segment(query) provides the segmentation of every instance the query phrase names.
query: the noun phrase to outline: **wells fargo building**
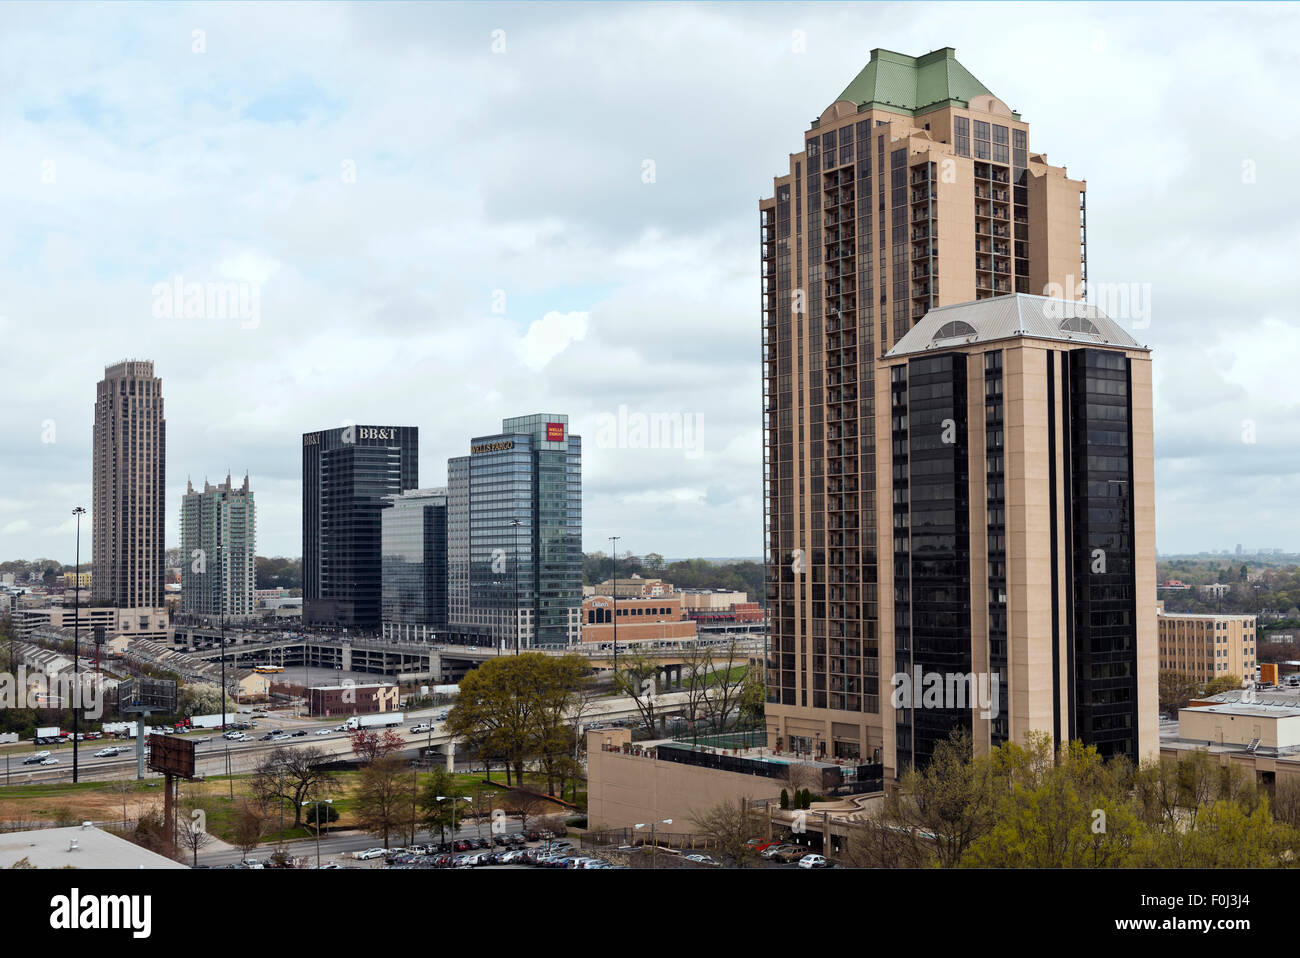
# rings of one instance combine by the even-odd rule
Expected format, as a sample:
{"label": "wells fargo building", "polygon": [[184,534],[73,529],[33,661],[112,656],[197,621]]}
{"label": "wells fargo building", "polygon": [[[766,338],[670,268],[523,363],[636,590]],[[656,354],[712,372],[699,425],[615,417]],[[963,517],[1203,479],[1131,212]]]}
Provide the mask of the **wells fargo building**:
{"label": "wells fargo building", "polygon": [[[1128,694],[1140,711],[1155,672],[1139,677],[1136,648],[1155,639],[1134,633],[1148,594],[1153,595],[1154,549],[1150,521],[1150,369],[1144,353],[1129,337],[1072,339],[1073,329],[1032,327],[1048,343],[1027,363],[1025,393],[1004,393],[1037,438],[1014,437],[1020,448],[1000,464],[1009,471],[996,488],[1009,498],[991,508],[983,484],[988,480],[986,439],[947,452],[946,495],[980,503],[958,530],[936,532],[953,551],[925,570],[927,596],[970,610],[964,621],[951,608],[917,610],[915,586],[899,582],[894,503],[911,500],[890,456],[902,440],[892,434],[892,366],[885,358],[932,309],[1050,290],[1054,296],[1081,297],[1086,274],[1085,185],[1029,150],[1030,127],[956,60],[950,47],[917,57],[873,50],[870,63],[813,123],[771,197],[761,201],[765,542],[771,627],[767,662],[769,744],[883,763],[887,776],[924,759],[938,736],[956,724],[969,728],[979,749],[1032,727],[1083,739],[1093,735],[1084,715],[1072,710],[1089,665],[1070,658],[1081,646],[1063,644],[1069,615],[1091,615],[1064,593],[1089,588],[1060,550],[1073,548],[1063,521],[1084,499],[1064,498],[1070,482],[1091,481],[1060,462],[1071,433],[1056,432],[1055,461],[1038,439],[1046,439],[1049,394],[1057,419],[1076,394],[1060,391],[1076,345],[1120,349],[1136,405],[1128,491],[1129,528],[1117,534],[1130,553],[1129,579],[1144,579],[1150,550],[1151,591],[1132,581]],[[918,716],[891,707],[891,675],[908,668],[917,647],[927,668],[1005,672],[1003,723],[978,720],[978,712]],[[1058,565],[1033,571],[1058,576],[1053,590],[1007,572],[1007,608],[1048,603],[1017,643],[988,624],[999,622],[987,563],[1004,563],[1008,570],[1023,567],[1030,543],[1039,559],[1055,549]],[[936,390],[918,372],[916,402],[929,393],[978,391],[980,413],[986,372],[977,359],[955,360]],[[1023,326],[971,322],[965,350],[1013,341],[1021,355]],[[1143,754],[1154,751],[1154,702],[1151,703],[1151,742],[1135,711],[1129,735],[1109,735],[1107,749]],[[1010,524],[1004,533],[988,533],[987,509]],[[967,436],[980,417],[956,418],[956,432]],[[1074,375],[1084,390],[1089,374],[1081,367]],[[918,346],[922,354],[937,348],[932,339]]]}

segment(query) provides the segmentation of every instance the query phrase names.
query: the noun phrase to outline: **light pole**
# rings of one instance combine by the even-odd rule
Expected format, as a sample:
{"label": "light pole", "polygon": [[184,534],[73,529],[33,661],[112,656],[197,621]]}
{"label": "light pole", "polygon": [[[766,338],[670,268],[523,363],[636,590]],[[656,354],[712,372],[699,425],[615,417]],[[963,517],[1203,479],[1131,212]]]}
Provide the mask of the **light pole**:
{"label": "light pole", "polygon": [[456,802],[462,800],[469,802],[472,798],[464,796],[437,796],[436,799],[439,803],[448,800],[452,801],[452,824],[451,829],[452,835],[451,837],[453,849],[457,835],[456,826]]}
{"label": "light pole", "polygon": [[77,706],[80,695],[79,670],[79,603],[80,581],[79,542],[80,517],[86,513],[85,507],[76,506],[72,513],[75,517],[77,529],[76,536],[76,570],[74,586],[74,697],[73,706],[73,771],[72,780],[74,784],[78,782],[79,768],[79,714]]}
{"label": "light pole", "polygon": [[622,536],[610,536],[612,561],[612,611],[613,633],[613,674],[617,685],[617,576],[617,542]]}
{"label": "light pole", "polygon": [[516,517],[509,522],[514,529],[514,604],[515,630],[515,654],[518,655],[520,651],[520,621],[518,601],[519,597],[519,558],[518,537],[521,521]]}
{"label": "light pole", "polygon": [[[656,867],[657,854],[656,826],[659,822],[670,826],[673,822],[672,818],[649,823],[651,830],[652,856],[652,869]],[[646,823],[634,824],[634,829],[638,830],[646,827]]]}
{"label": "light pole", "polygon": [[[314,802],[310,801],[304,801],[300,803],[302,806],[315,805],[314,813],[316,837],[316,866],[319,871],[321,866],[320,855],[320,813],[319,804],[321,804],[321,799]],[[332,806],[333,799],[325,799],[322,803]]]}

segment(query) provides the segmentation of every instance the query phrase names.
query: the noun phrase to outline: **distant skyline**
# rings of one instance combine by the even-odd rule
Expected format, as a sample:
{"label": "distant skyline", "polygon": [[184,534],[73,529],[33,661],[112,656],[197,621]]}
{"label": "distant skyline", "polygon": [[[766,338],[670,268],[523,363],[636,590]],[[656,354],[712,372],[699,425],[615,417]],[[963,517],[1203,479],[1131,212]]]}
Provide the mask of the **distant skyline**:
{"label": "distant skyline", "polygon": [[[420,427],[420,486],[445,485],[447,460],[508,416],[559,410],[584,439],[584,551],[607,550],[611,533],[634,554],[758,555],[762,548],[759,260],[756,204],[808,125],[863,68],[875,46],[917,55],[944,46],[1032,125],[1034,149],[1088,182],[1088,274],[1093,283],[1131,284],[1150,311],[1133,335],[1154,348],[1157,547],[1161,554],[1202,552],[1202,542],[1300,541],[1295,499],[1300,402],[1300,321],[1288,283],[1300,251],[1300,192],[1292,188],[1298,129],[1278,111],[1300,79],[1291,48],[1300,17],[1294,6],[1087,4],[618,4],[29,5],[0,4],[0,200],[7,213],[0,235],[0,409],[0,556],[74,558],[73,506],[90,507],[92,402],[105,366],[126,357],[154,360],[168,419],[166,541],[176,544],[184,483],[247,473],[257,496],[261,554],[301,555],[300,434],[352,421]],[[630,416],[681,415],[683,430],[664,438],[628,426]]]}

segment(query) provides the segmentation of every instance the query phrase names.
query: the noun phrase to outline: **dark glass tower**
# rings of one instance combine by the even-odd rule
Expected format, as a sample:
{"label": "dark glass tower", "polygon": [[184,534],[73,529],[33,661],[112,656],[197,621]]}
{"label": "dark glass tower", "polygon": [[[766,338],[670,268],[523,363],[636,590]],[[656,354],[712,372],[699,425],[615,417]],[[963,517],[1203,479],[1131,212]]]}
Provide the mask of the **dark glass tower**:
{"label": "dark glass tower", "polygon": [[378,630],[381,624],[382,565],[381,555],[383,499],[418,487],[418,427],[368,426],[351,426],[303,434],[303,542],[304,622],[309,625]]}
{"label": "dark glass tower", "polygon": [[448,621],[447,489],[416,490],[387,498],[382,515],[382,615],[384,636],[408,639],[430,640],[438,633],[445,632]]}

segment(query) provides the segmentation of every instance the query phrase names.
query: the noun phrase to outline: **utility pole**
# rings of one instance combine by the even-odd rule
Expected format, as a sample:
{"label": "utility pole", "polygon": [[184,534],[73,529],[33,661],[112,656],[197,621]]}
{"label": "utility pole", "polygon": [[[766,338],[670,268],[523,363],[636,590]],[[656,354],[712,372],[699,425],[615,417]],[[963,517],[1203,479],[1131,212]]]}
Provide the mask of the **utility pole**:
{"label": "utility pole", "polygon": [[80,585],[79,530],[81,517],[87,511],[78,505],[73,511],[77,526],[76,541],[76,569],[74,587],[74,662],[73,739],[73,772],[72,779],[74,784],[78,782],[79,770],[78,754],[80,733],[78,704],[81,694],[79,675],[79,605]]}

